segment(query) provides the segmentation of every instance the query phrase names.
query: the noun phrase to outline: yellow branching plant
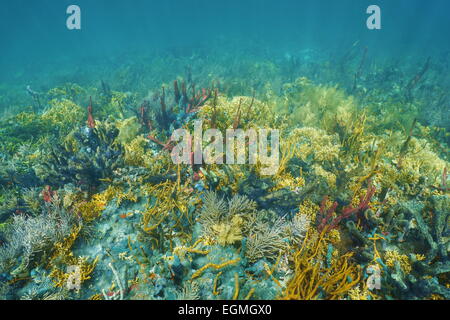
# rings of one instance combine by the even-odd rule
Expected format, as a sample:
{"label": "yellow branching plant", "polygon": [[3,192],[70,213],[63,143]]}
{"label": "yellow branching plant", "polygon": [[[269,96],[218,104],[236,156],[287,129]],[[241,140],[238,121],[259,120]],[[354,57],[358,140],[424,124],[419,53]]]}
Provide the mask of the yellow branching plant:
{"label": "yellow branching plant", "polygon": [[316,127],[324,129],[327,133],[332,134],[336,133],[341,130],[348,130],[353,122],[357,109],[357,104],[355,100],[352,96],[347,96],[345,92],[336,86],[332,87],[319,85],[316,85],[306,78],[300,78],[292,83],[286,84],[284,89],[285,93],[286,104],[278,107],[278,111],[288,114],[290,122],[295,125],[301,124],[307,127]]}
{"label": "yellow branching plant", "polygon": [[[90,279],[91,275],[95,268],[98,262],[98,256],[90,263],[86,257],[73,258],[71,266],[76,268],[79,273],[74,275],[76,276],[74,277],[78,277],[80,284]],[[50,274],[53,279],[54,285],[56,287],[62,288],[67,286],[74,274],[74,272],[67,272],[69,271],[64,272],[62,269],[54,268]]]}
{"label": "yellow branching plant", "polygon": [[51,268],[50,277],[51,277],[55,287],[63,288],[67,285],[73,275],[73,274],[69,269],[69,267],[75,267],[78,271],[78,279],[80,284],[87,280],[89,280],[98,262],[98,256],[91,263],[87,257],[75,256],[72,251],[72,248],[81,231],[81,227],[76,227],[69,236],[62,241],[55,244],[54,250],[53,254],[49,260],[49,267]]}
{"label": "yellow branching plant", "polygon": [[328,241],[326,241],[326,229],[319,235],[310,230],[304,240],[301,246],[293,255],[294,269],[294,274],[288,283],[285,291],[281,299],[288,300],[297,300],[330,299],[339,299],[359,282],[360,278],[360,270],[356,265],[352,264],[350,260],[352,253],[346,253],[342,255],[335,254],[331,257],[331,261],[327,261],[327,253]]}
{"label": "yellow branching plant", "polygon": [[142,228],[147,234],[151,234],[169,218],[174,220],[173,229],[183,228],[182,219],[186,218],[189,224],[193,225],[192,217],[189,211],[190,205],[194,205],[197,200],[191,197],[191,192],[189,188],[187,188],[187,184],[181,185],[179,180],[174,182],[169,180],[165,182],[155,185],[148,185],[143,193],[156,199],[154,203],[148,205],[142,216]]}
{"label": "yellow branching plant", "polygon": [[75,204],[74,207],[75,211],[78,215],[82,217],[85,222],[90,222],[94,220],[101,215],[101,213],[106,209],[107,203],[116,197],[118,206],[124,200],[128,200],[136,202],[136,198],[131,192],[125,193],[122,192],[121,188],[114,186],[109,186],[104,192],[93,195],[92,199],[89,201],[83,201]]}

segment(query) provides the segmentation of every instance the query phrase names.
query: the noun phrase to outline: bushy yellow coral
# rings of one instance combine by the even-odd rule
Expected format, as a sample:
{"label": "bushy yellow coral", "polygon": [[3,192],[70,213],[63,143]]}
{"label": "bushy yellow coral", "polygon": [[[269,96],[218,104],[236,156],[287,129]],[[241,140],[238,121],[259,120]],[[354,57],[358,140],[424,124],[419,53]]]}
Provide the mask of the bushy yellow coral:
{"label": "bushy yellow coral", "polygon": [[403,154],[399,152],[406,138],[402,138],[400,133],[394,131],[386,141],[387,149],[383,156],[383,161],[377,162],[377,177],[374,179],[384,188],[389,188],[394,190],[400,194],[415,194],[420,191],[430,193],[430,191],[422,188],[415,190],[414,186],[418,184],[422,181],[429,185],[439,186],[444,168],[450,167],[450,163],[440,158],[432,149],[431,145],[424,139],[419,139],[412,137],[409,141],[408,145]]}
{"label": "bushy yellow coral", "polygon": [[67,287],[71,278],[75,276],[75,280],[81,284],[92,277],[90,276],[95,268],[98,262],[98,257],[91,262],[90,263],[86,257],[80,257],[76,258],[72,258],[67,266],[73,267],[74,269],[79,271],[75,274],[73,273],[77,271],[65,272],[57,268],[53,268],[49,276],[53,278],[54,286],[60,288]]}
{"label": "bushy yellow coral", "polygon": [[116,122],[116,127],[118,128],[119,132],[119,133],[116,139],[118,142],[125,146],[129,143],[134,139],[135,139],[138,134],[141,127],[140,123],[136,117],[132,117],[119,121]]}
{"label": "bushy yellow coral", "polygon": [[[330,229],[328,236],[330,243],[334,244],[338,244],[341,240],[341,235],[339,230],[337,229],[332,229],[331,231]],[[337,251],[336,249],[333,253],[335,254],[336,253],[337,255]]]}
{"label": "bushy yellow coral", "polygon": [[445,167],[449,167],[449,163],[439,158],[439,157],[431,148],[431,146],[427,140],[423,139],[417,139],[413,137],[410,141],[408,150],[406,156],[402,159],[401,166],[405,170],[411,174],[412,173],[416,176],[422,175],[428,177],[430,183],[434,183],[441,175]]}
{"label": "bushy yellow coral", "polygon": [[124,146],[125,151],[124,160],[127,165],[136,166],[144,166],[148,163],[147,159],[147,155],[145,150],[145,146],[148,145],[148,140],[142,136],[138,136],[130,142]]}
{"label": "bushy yellow coral", "polygon": [[75,205],[75,211],[82,217],[85,222],[90,222],[96,219],[106,207],[107,203],[103,195],[97,194],[93,196],[92,201],[84,201]]}
{"label": "bushy yellow coral", "polygon": [[294,125],[302,124],[303,126],[321,128],[325,130],[329,133],[335,133],[339,130],[350,128],[355,119],[357,108],[356,102],[352,96],[347,96],[343,90],[336,87],[332,87],[319,85],[314,85],[311,81],[306,78],[299,78],[293,83],[286,84],[284,88],[286,101],[286,105],[279,105],[279,111],[290,114],[289,119]]}
{"label": "bushy yellow coral", "polygon": [[321,166],[317,164],[314,164],[312,167],[314,171],[315,175],[324,179],[330,188],[335,188],[336,186],[336,175],[328,171],[327,171]]}
{"label": "bushy yellow coral", "polygon": [[365,287],[362,291],[361,289],[359,285],[353,288],[348,291],[348,296],[350,300],[369,300],[370,294],[369,290],[366,288]]}
{"label": "bushy yellow coral", "polygon": [[85,89],[80,86],[80,85],[73,83],[65,83],[67,84],[50,89],[47,93],[48,96],[52,99],[62,99],[60,98],[72,99],[72,100],[77,96],[82,94],[85,93]]}
{"label": "bushy yellow coral", "polygon": [[401,268],[406,274],[410,273],[412,269],[410,261],[407,255],[401,254],[396,250],[387,250],[384,254],[384,256],[385,262],[388,267],[394,267],[396,262],[398,262],[399,263]]}
{"label": "bushy yellow coral", "polygon": [[316,216],[319,211],[320,207],[316,204],[311,201],[312,200],[306,199],[300,204],[299,209],[299,213],[307,215],[311,221],[315,221],[316,220]]}
{"label": "bushy yellow coral", "polygon": [[218,243],[224,246],[230,244],[232,244],[243,239],[242,228],[244,223],[244,219],[238,215],[234,215],[230,221],[220,223],[216,225],[212,226],[212,228],[216,235]]}
{"label": "bushy yellow coral", "polygon": [[329,135],[323,130],[310,127],[306,127],[302,128],[297,128],[293,130],[285,140],[281,142],[281,150],[288,148],[292,148],[294,151],[293,155],[305,161],[309,159],[320,162],[329,161],[334,161],[339,158],[340,146],[338,138],[336,135]]}
{"label": "bushy yellow coral", "polygon": [[62,98],[64,99],[54,99],[49,101],[50,108],[42,114],[42,119],[50,122],[51,125],[59,127],[65,129],[73,127],[74,124],[79,123],[85,118],[85,116],[82,108],[70,100]]}
{"label": "bushy yellow coral", "polygon": [[[49,265],[51,268],[51,272],[49,276],[51,277],[54,283],[55,287],[59,287],[61,288],[68,285],[69,280],[73,274],[74,270],[70,271],[67,267],[78,269],[77,280],[80,284],[89,279],[98,262],[98,257],[91,262],[90,263],[87,257],[75,257],[72,251],[72,248],[79,235],[81,230],[81,226],[74,228],[70,235],[62,241],[55,244],[52,255],[49,260]],[[65,271],[61,270],[64,268],[68,269]]]}
{"label": "bushy yellow coral", "polygon": [[335,299],[339,299],[343,296],[359,282],[361,275],[361,271],[359,267],[351,262],[352,253],[340,254],[335,250],[329,266],[325,263],[328,250],[328,242],[324,233],[318,234],[310,230],[300,247],[297,249],[292,258],[294,262],[294,273],[287,285],[286,289],[281,299],[292,300]]}
{"label": "bushy yellow coral", "polygon": [[121,204],[123,200],[127,200],[135,202],[137,201],[137,197],[131,190],[125,194],[120,187],[110,185],[104,192],[93,195],[91,201],[83,201],[75,204],[74,207],[75,211],[82,217],[85,222],[90,222],[96,219],[106,208],[108,202],[115,198],[117,199],[117,205]]}
{"label": "bushy yellow coral", "polygon": [[276,191],[285,188],[291,189],[289,190],[293,191],[297,191],[305,185],[305,181],[303,177],[297,177],[295,178],[289,173],[277,177],[276,182],[276,186],[271,189],[271,191]]}
{"label": "bushy yellow coral", "polygon": [[[123,118],[124,116],[126,106],[133,103],[135,98],[133,94],[129,92],[110,91],[109,99],[105,99],[101,106],[96,110],[96,114],[98,114],[99,118],[105,118],[111,116],[115,118]],[[108,96],[102,96],[106,98]]]}

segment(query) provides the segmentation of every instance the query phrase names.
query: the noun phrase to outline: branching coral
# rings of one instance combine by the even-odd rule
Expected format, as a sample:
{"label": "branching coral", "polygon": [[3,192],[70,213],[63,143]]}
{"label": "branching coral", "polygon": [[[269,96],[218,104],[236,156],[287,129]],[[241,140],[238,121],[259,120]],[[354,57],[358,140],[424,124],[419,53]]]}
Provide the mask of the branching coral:
{"label": "branching coral", "polygon": [[95,268],[98,262],[97,258],[92,261],[93,262],[88,262],[87,258],[83,257],[78,257],[71,260],[68,265],[74,268],[75,272],[70,270],[65,270],[70,272],[65,272],[55,267],[50,274],[50,277],[54,278],[54,286],[60,288],[66,287],[70,288],[70,281],[75,277],[76,282],[76,286],[80,285],[87,280],[91,279],[91,275]]}
{"label": "branching coral", "polygon": [[269,226],[268,224],[262,223],[257,224],[249,235],[246,243],[245,256],[251,262],[255,262],[260,259],[267,258],[265,259],[273,260],[277,258],[281,252],[287,248],[288,244],[284,236],[287,226],[283,219],[278,219],[273,226]]}
{"label": "branching coral", "polygon": [[199,216],[199,220],[202,226],[204,235],[216,239],[221,245],[230,244],[242,240],[245,230],[248,230],[248,223],[252,223],[250,221],[251,214],[255,212],[256,208],[256,203],[243,196],[237,195],[230,199],[227,205],[226,201],[218,197],[216,193],[208,192],[205,195],[202,209]]}
{"label": "branching coral", "polygon": [[360,276],[360,271],[356,265],[351,262],[352,253],[340,254],[336,252],[328,263],[324,262],[327,251],[329,246],[322,233],[314,238],[311,232],[305,239],[299,249],[295,252],[293,257],[294,269],[294,274],[287,287],[282,299],[310,300],[313,299],[338,299],[342,297],[359,282]]}
{"label": "branching coral", "polygon": [[132,140],[136,138],[141,128],[141,126],[139,123],[138,119],[135,117],[130,117],[132,118],[125,119],[116,123],[117,129],[118,127],[119,132],[115,141],[125,146],[131,142]]}
{"label": "branching coral", "polygon": [[123,161],[122,157],[123,149],[119,146],[113,146],[113,143],[118,134],[118,130],[107,123],[97,124],[95,129],[85,127],[78,129],[71,135],[72,139],[70,144],[54,146],[45,156],[46,160],[34,168],[38,176],[51,185],[54,180],[61,184],[72,182],[78,184],[88,187],[99,185],[99,179],[111,177],[114,170],[122,165]]}
{"label": "branching coral", "polygon": [[176,232],[185,233],[193,226],[193,215],[194,207],[198,200],[194,198],[190,198],[191,192],[185,185],[181,185],[180,180],[176,181],[168,181],[155,185],[147,185],[144,189],[144,194],[150,197],[142,216],[141,227],[146,236],[149,237],[155,248],[163,248],[166,246],[172,248],[173,244],[171,237],[168,237],[168,233],[173,234]]}
{"label": "branching coral", "polygon": [[237,215],[232,217],[228,223],[221,223],[213,225],[212,228],[213,232],[217,235],[217,242],[221,245],[226,246],[224,245],[232,244],[243,239],[242,230],[242,226],[244,222],[243,218]]}
{"label": "branching coral", "polygon": [[60,100],[54,99],[49,102],[50,108],[43,113],[41,117],[42,121],[47,121],[50,126],[54,127],[58,127],[63,130],[64,134],[67,134],[73,126],[77,124],[81,124],[81,120],[84,118],[82,108],[70,100],[64,98]]}
{"label": "branching coral", "polygon": [[8,225],[5,234],[5,243],[0,246],[0,266],[5,272],[9,272],[16,277],[26,272],[31,262],[40,262],[39,258],[45,258],[46,254],[50,253],[56,243],[62,240],[69,235],[72,229],[78,222],[76,218],[70,213],[59,207],[50,204],[47,211],[34,217],[22,215],[17,215],[13,217],[13,221]]}
{"label": "branching coral", "polygon": [[[304,161],[314,161],[322,164],[327,161],[329,162],[334,161],[339,157],[340,148],[339,147],[339,142],[336,136],[328,134],[324,130],[311,127],[304,127],[302,128],[297,128],[292,130],[286,139],[285,145],[294,151],[293,155]],[[283,144],[282,145],[282,151],[283,149]]]}
{"label": "branching coral", "polygon": [[294,123],[300,123],[306,126],[322,128],[332,134],[337,132],[342,128],[350,128],[357,111],[356,103],[353,97],[347,96],[344,91],[336,87],[314,86],[307,78],[299,78],[293,83],[285,85],[284,89],[287,101],[287,105],[283,106],[282,111],[287,112],[293,112],[289,118]]}

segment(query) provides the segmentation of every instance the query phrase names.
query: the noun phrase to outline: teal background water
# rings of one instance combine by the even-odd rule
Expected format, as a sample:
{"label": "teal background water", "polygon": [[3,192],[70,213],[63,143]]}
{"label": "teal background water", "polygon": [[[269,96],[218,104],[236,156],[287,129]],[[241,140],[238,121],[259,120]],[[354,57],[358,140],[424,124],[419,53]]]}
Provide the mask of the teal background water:
{"label": "teal background water", "polygon": [[[373,53],[398,56],[425,53],[435,49],[444,52],[449,50],[448,33],[450,29],[450,2],[445,0],[392,0],[388,1],[376,0],[231,0],[224,1],[207,0],[135,0],[131,1],[117,0],[57,0],[18,1],[2,0],[0,8],[0,36],[2,43],[0,62],[2,76],[24,64],[35,64],[41,61],[61,61],[64,56],[66,63],[82,63],[84,58],[103,59],[121,53],[177,47],[183,47],[186,52],[200,46],[206,47],[213,41],[241,43],[243,50],[255,42],[270,50],[288,51],[298,48],[340,49],[358,40],[368,45]],[[71,31],[66,28],[66,7],[71,4],[79,4],[82,14],[82,31]],[[382,30],[371,31],[366,28],[366,7],[371,4],[378,4],[382,11]]]}

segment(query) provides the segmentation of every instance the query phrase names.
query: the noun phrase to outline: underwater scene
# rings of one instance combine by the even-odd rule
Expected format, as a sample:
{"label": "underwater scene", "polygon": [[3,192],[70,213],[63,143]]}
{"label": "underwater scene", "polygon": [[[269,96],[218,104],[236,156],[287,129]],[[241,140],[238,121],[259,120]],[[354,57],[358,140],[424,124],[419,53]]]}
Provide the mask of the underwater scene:
{"label": "underwater scene", "polygon": [[169,0],[35,0],[2,0],[0,4],[0,267],[0,300],[450,300],[450,40],[450,2],[446,0]]}

